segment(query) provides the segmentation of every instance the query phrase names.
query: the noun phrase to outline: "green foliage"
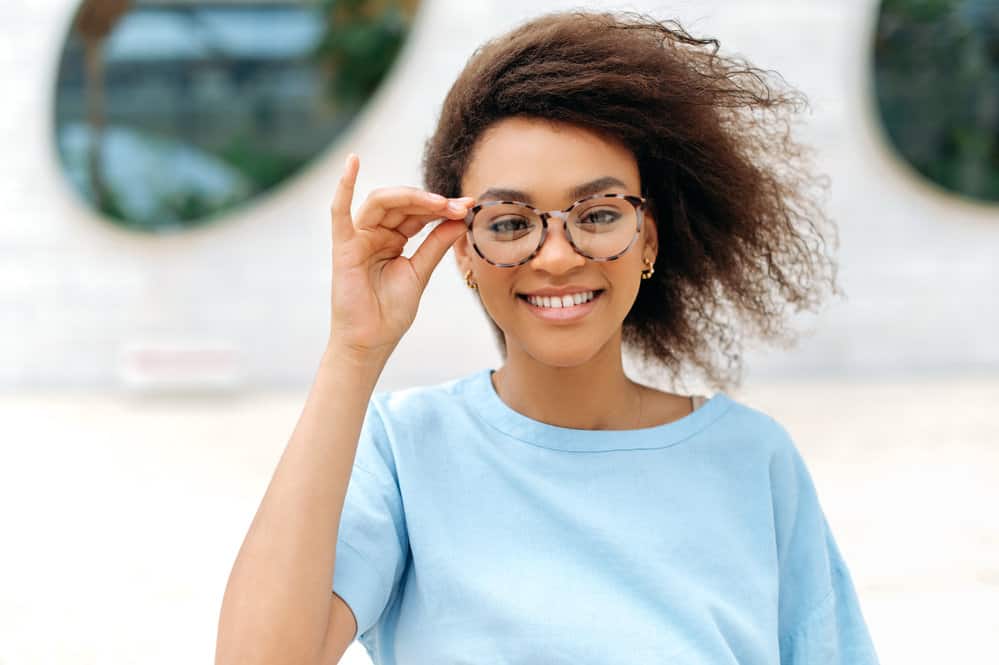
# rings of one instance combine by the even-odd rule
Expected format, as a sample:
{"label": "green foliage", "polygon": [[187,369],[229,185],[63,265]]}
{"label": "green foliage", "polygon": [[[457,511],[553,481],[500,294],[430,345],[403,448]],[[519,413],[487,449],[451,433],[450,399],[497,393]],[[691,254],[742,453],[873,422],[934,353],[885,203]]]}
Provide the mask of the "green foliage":
{"label": "green foliage", "polygon": [[882,12],[903,15],[915,20],[924,21],[944,19],[953,11],[954,0],[882,0]]}
{"label": "green foliage", "polygon": [[917,171],[949,190],[981,200],[999,202],[999,5],[992,0],[885,0],[882,5],[874,51],[876,95],[886,132],[897,149]]}
{"label": "green foliage", "polygon": [[321,5],[327,17],[326,30],[313,55],[317,62],[323,66],[329,76],[328,94],[339,108],[358,109],[375,91],[394,61],[405,40],[410,20],[397,3],[388,3],[383,11],[371,11],[372,2],[368,0],[322,0]]}
{"label": "green foliage", "polygon": [[88,193],[87,195],[95,205],[101,213],[110,218],[128,223],[128,216],[121,206],[115,193],[111,188],[104,187],[101,196],[95,198]]}
{"label": "green foliage", "polygon": [[[198,226],[287,180],[344,128],[373,95],[392,66],[405,41],[418,0],[300,0],[297,7],[262,4],[256,20],[267,20],[272,10],[310,21],[319,34],[310,31],[286,54],[228,52],[221,43],[218,52],[194,63],[178,53],[153,51],[139,62],[107,63],[97,78],[84,67],[85,47],[77,30],[69,31],[60,62],[56,108],[56,131],[62,163],[82,195],[103,215],[123,227],[139,231],[168,233]],[[209,2],[159,9],[145,4],[98,0],[84,21],[92,47],[112,29],[124,29],[105,15],[113,4],[116,19],[132,10],[158,20],[172,20],[171,13],[195,20]],[[76,125],[86,125],[90,134],[100,134],[102,127],[124,129],[122,145],[140,152],[116,151],[114,159],[137,159],[137,165],[107,164],[110,153],[89,161],[75,137]],[[88,94],[104,99],[108,109],[106,116],[86,117]],[[137,43],[154,27],[152,19],[129,29]],[[255,14],[254,3],[224,3],[236,13]],[[158,72],[184,69],[184,76],[161,76]],[[232,167],[219,170],[208,154]],[[219,121],[230,109],[234,110],[231,122]],[[163,161],[158,167],[153,160],[161,149]],[[168,99],[177,101],[166,106],[156,100]]]}
{"label": "green foliage", "polygon": [[159,200],[159,210],[156,216],[156,226],[158,230],[163,227],[170,226],[176,229],[190,228],[200,225],[205,219],[216,215],[236,205],[241,201],[237,198],[220,201],[207,196],[202,192],[195,189],[182,192],[176,192]]}
{"label": "green foliage", "polygon": [[271,148],[260,146],[252,134],[244,132],[232,138],[216,155],[237,169],[253,183],[254,193],[265,191],[281,183],[295,173],[303,164],[305,160],[297,156],[278,153]]}

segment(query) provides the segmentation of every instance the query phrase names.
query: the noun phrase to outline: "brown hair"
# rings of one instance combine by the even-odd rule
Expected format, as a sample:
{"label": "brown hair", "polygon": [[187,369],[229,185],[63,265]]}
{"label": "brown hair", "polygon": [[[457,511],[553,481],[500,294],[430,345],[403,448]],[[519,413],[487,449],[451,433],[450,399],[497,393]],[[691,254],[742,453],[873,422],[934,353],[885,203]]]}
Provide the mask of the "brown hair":
{"label": "brown hair", "polygon": [[[717,389],[741,383],[741,351],[746,334],[791,345],[795,338],[785,322],[786,309],[816,309],[827,285],[837,294],[835,262],[825,252],[824,228],[838,248],[837,230],[821,209],[829,179],[811,173],[810,151],[791,137],[791,115],[808,107],[805,97],[773,72],[759,70],[740,58],[720,56],[718,40],[693,38],[676,21],[660,21],[635,12],[599,13],[569,11],[544,14],[481,46],[473,54],[444,99],[437,128],[424,147],[423,166],[425,189],[451,197],[461,196],[460,181],[478,138],[490,125],[507,116],[528,116],[581,126],[627,146],[635,155],[649,208],[657,223],[659,246],[653,278],[643,281],[635,302],[623,323],[622,342],[639,352],[642,361],[660,363],[678,377],[685,364],[699,371]],[[506,353],[503,332],[491,321],[502,351]]]}

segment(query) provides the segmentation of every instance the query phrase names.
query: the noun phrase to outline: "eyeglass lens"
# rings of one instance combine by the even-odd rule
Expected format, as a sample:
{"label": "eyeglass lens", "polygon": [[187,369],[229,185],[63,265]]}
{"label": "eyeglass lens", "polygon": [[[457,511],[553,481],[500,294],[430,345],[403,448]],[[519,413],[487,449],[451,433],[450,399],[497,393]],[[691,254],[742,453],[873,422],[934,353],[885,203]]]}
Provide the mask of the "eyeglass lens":
{"label": "eyeglass lens", "polygon": [[[602,198],[597,197],[578,204],[570,212],[565,225],[573,242],[582,253],[594,258],[607,258],[622,253],[632,241],[637,231],[637,210],[627,199],[614,197]],[[540,215],[531,209],[515,204],[502,203],[490,205],[479,210],[472,222],[472,240],[486,258],[498,264],[517,263],[527,258],[539,247],[543,226]],[[557,231],[557,225],[549,228],[549,234]]]}

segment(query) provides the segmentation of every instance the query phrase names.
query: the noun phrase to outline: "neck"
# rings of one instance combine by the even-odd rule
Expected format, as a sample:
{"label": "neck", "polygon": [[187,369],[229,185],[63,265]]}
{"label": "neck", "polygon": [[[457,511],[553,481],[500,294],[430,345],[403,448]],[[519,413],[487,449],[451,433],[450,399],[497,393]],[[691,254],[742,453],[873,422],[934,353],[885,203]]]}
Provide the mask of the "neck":
{"label": "neck", "polygon": [[501,399],[514,410],[533,419],[556,426],[577,429],[602,430],[633,429],[640,420],[642,388],[625,375],[621,355],[620,333],[594,356],[582,364],[568,367],[545,364],[525,353],[522,349],[508,348],[508,356],[504,365],[492,374],[493,385]]}

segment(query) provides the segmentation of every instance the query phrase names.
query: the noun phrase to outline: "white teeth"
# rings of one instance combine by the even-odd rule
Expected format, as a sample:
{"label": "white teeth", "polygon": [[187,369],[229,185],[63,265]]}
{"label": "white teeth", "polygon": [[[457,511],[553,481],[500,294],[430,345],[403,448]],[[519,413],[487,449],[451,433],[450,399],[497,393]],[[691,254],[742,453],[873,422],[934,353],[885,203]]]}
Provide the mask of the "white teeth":
{"label": "white teeth", "polygon": [[552,308],[559,308],[576,306],[589,301],[595,297],[595,291],[572,294],[563,296],[527,296],[527,300],[532,304],[539,307]]}

